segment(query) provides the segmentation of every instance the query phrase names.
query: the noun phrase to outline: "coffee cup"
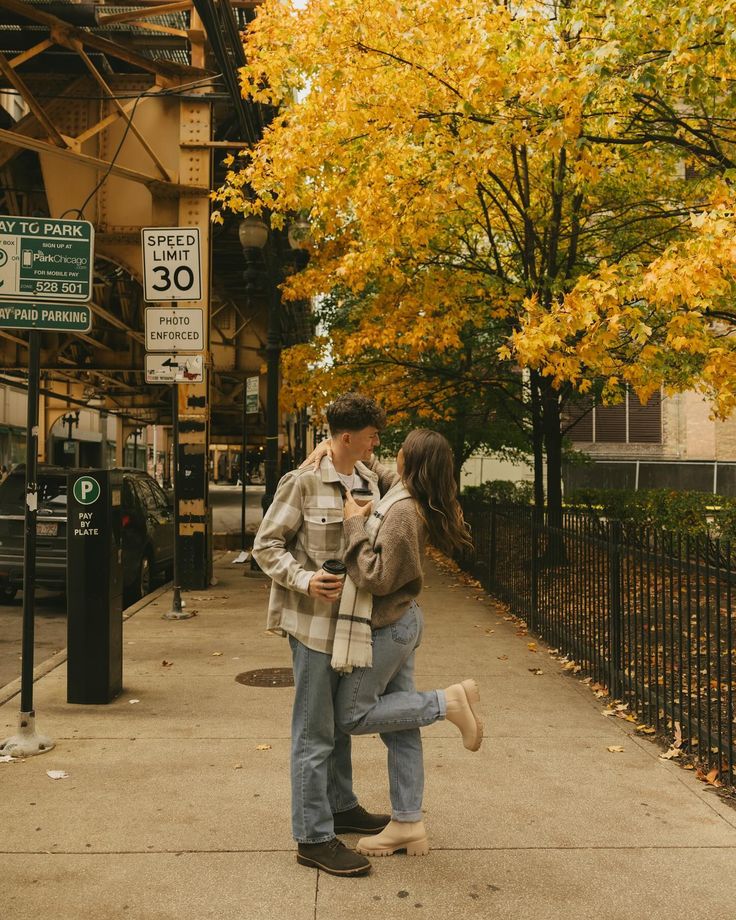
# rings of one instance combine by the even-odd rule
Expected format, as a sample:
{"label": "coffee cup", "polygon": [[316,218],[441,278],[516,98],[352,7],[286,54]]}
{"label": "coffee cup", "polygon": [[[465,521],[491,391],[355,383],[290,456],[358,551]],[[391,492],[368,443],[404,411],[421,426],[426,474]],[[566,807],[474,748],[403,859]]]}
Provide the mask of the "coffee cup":
{"label": "coffee cup", "polygon": [[345,579],[347,571],[345,564],[341,560],[335,559],[327,559],[322,566],[322,570],[326,573],[338,577],[343,581]]}
{"label": "coffee cup", "polygon": [[352,498],[358,505],[363,506],[369,503],[373,498],[373,494],[371,490],[367,488],[353,488],[350,492]]}

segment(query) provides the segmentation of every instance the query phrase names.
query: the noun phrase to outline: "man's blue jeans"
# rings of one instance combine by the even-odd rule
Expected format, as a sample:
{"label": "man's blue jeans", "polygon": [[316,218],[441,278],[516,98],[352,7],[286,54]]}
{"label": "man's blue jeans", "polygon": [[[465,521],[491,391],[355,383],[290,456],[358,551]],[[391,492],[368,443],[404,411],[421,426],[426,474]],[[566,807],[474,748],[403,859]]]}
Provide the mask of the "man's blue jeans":
{"label": "man's blue jeans", "polygon": [[300,843],[319,843],[329,841],[335,836],[333,813],[350,809],[358,803],[352,787],[351,736],[335,727],[334,701],[341,678],[331,667],[331,656],[308,648],[290,636],[289,640],[292,652],[295,692],[292,720],[291,776],[292,790],[292,826],[294,839]]}
{"label": "man's blue jeans", "polygon": [[353,734],[379,733],[387,749],[389,784],[393,820],[405,822],[420,821],[424,782],[423,754],[420,728],[446,717],[446,700],[443,691],[417,692],[414,685],[415,651],[421,641],[423,629],[423,615],[416,602],[412,602],[403,617],[395,623],[373,631],[373,667],[355,669],[340,680],[335,701],[335,711],[338,729]]}

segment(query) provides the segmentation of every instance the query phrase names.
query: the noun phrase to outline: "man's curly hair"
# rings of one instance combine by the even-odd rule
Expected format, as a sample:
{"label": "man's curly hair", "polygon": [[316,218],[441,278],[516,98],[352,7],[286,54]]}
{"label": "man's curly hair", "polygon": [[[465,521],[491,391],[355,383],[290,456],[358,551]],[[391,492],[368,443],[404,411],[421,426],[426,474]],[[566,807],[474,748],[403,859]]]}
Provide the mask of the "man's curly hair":
{"label": "man's curly hair", "polygon": [[372,399],[353,392],[341,395],[330,404],[325,413],[331,434],[359,431],[370,426],[381,429],[385,426],[386,418],[385,411]]}

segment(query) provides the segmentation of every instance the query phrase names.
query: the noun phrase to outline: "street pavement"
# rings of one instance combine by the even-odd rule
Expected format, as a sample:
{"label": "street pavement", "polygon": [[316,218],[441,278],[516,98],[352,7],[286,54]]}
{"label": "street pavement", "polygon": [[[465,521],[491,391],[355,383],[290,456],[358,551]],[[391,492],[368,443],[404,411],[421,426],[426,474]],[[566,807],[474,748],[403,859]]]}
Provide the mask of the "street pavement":
{"label": "street pavement", "polygon": [[[35,610],[35,628],[34,663],[36,667],[66,647],[66,597],[60,593],[37,588]],[[10,603],[0,603],[0,688],[19,677],[21,660],[22,614],[22,591]],[[213,529],[216,534],[241,534],[241,517],[242,487],[210,484],[209,490],[213,516]],[[254,534],[262,517],[261,504],[264,486],[247,486],[246,503],[246,534]]]}
{"label": "street pavement", "polygon": [[[34,685],[38,728],[57,742],[52,752],[0,765],[2,915],[23,920],[49,915],[57,920],[251,920],[317,920],[430,918],[440,920],[664,920],[691,914],[715,920],[733,920],[736,900],[736,811],[690,773],[659,757],[660,750],[627,721],[602,717],[603,703],[537,642],[535,651],[503,609],[458,576],[427,561],[427,585],[421,599],[427,626],[417,658],[417,686],[429,690],[473,675],[479,682],[488,736],[478,754],[465,751],[455,727],[443,721],[425,730],[426,818],[432,849],[427,857],[374,859],[371,875],[356,879],[335,878],[297,865],[289,825],[289,727],[293,688],[242,685],[235,678],[248,670],[290,667],[287,642],[264,634],[268,583],[246,576],[230,551],[216,561],[217,586],[185,595],[192,620],[162,620],[172,601],[168,589],[151,598],[124,623],[124,694],[105,707],[65,703],[66,665],[62,662]],[[384,747],[376,736],[354,741],[354,782],[362,803],[375,811],[388,806]],[[15,732],[18,697],[0,706],[0,736]],[[52,780],[46,771],[64,771],[66,777]]]}
{"label": "street pavement", "polygon": [[[210,504],[213,510],[213,529],[215,534],[225,533],[240,534],[241,530],[242,506],[242,486],[210,484],[209,489]],[[261,501],[265,490],[263,485],[248,485],[246,489],[246,535],[252,536],[256,531],[262,518]]]}

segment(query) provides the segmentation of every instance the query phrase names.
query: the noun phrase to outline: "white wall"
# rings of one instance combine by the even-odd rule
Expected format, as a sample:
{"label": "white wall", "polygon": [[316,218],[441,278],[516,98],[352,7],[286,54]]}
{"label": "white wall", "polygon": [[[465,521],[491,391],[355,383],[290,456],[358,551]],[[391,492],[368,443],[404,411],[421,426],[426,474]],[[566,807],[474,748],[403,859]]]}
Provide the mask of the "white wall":
{"label": "white wall", "polygon": [[520,481],[533,481],[534,477],[533,467],[525,463],[514,463],[491,456],[474,455],[465,463],[461,472],[461,489],[466,486],[476,486],[490,480],[503,480],[515,482]]}

